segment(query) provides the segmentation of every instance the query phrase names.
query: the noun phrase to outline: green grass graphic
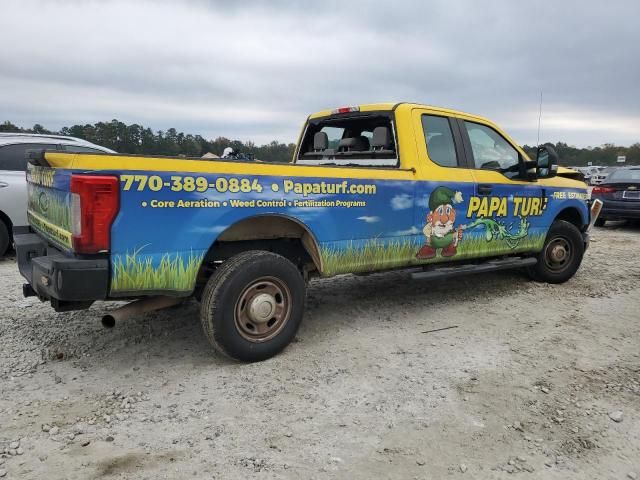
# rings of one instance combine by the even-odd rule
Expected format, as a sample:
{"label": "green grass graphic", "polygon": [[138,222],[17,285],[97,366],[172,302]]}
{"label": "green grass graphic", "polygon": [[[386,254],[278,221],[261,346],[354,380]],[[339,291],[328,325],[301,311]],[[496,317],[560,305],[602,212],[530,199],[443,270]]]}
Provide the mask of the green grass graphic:
{"label": "green grass graphic", "polygon": [[323,261],[323,276],[330,276],[350,272],[354,273],[368,271],[389,269],[406,265],[408,258],[413,258],[418,250],[415,242],[402,240],[385,242],[379,239],[372,239],[358,246],[352,242],[345,248],[322,248],[321,254]]}
{"label": "green grass graphic", "polygon": [[142,249],[137,249],[132,254],[114,255],[113,264],[113,273],[111,285],[112,292],[168,290],[183,292],[188,292],[193,289],[198,271],[204,255],[189,253],[188,257],[180,253],[171,254],[166,252],[162,257],[158,265],[154,265],[152,256],[140,254]]}
{"label": "green grass graphic", "polygon": [[414,240],[400,240],[387,242],[380,239],[372,239],[358,246],[352,242],[345,249],[333,248],[322,248],[321,253],[323,260],[323,276],[330,276],[342,273],[354,273],[389,269],[401,267],[492,256],[541,250],[546,236],[544,233],[535,233],[521,239],[515,248],[511,248],[504,239],[495,239],[488,241],[482,236],[465,236],[458,246],[456,255],[448,258],[442,257],[439,252],[435,258],[427,260],[419,260],[414,257],[422,245]]}
{"label": "green grass graphic", "polygon": [[[71,231],[71,212],[70,207],[64,198],[62,198],[51,190],[47,191],[38,187],[32,186],[33,191],[30,194],[28,200],[28,208],[35,213],[49,222],[67,231]],[[40,196],[42,194],[46,195],[46,201],[40,202]],[[41,207],[46,206],[46,208]]]}
{"label": "green grass graphic", "polygon": [[457,254],[453,259],[464,258],[469,258],[516,253],[536,251],[541,250],[545,240],[546,234],[542,233],[537,233],[528,235],[520,240],[515,248],[511,248],[505,239],[493,239],[488,241],[481,236],[472,236],[463,238],[458,247]]}

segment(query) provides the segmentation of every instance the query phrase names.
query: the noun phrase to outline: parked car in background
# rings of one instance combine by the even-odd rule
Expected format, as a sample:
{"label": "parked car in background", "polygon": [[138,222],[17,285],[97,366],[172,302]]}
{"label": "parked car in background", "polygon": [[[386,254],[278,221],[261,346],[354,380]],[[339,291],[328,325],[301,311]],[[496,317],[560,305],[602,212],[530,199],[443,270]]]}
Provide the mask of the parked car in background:
{"label": "parked car in background", "polygon": [[616,170],[616,167],[606,167],[600,169],[592,174],[590,184],[593,185],[599,185],[605,182],[607,178],[610,174]]}
{"label": "parked car in background", "polygon": [[11,133],[0,133],[0,256],[4,255],[12,242],[12,233],[15,226],[27,225],[27,189],[25,175],[26,165],[25,152],[30,149],[45,149],[76,153],[115,153],[114,151],[77,138],[64,136]]}
{"label": "parked car in background", "polygon": [[583,181],[584,181],[589,184],[590,183],[593,172],[596,171],[594,167],[586,166],[588,167],[568,167],[579,172],[583,175]]}
{"label": "parked car in background", "polygon": [[599,217],[595,223],[598,226],[603,226],[607,220],[640,220],[640,167],[631,167],[629,168],[618,168],[607,177],[605,182],[593,188],[592,193],[592,198],[598,198],[603,201],[603,206]]}

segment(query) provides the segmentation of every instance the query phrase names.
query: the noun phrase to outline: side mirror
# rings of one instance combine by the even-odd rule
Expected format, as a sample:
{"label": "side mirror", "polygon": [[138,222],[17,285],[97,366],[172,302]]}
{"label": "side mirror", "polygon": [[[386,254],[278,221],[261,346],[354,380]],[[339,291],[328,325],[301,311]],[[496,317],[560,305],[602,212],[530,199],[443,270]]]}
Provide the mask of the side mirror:
{"label": "side mirror", "polygon": [[526,160],[522,165],[522,170],[521,177],[528,181],[533,181],[537,180],[538,176],[537,165],[537,160]]}
{"label": "side mirror", "polygon": [[544,145],[537,148],[536,165],[538,179],[539,178],[548,178],[555,177],[557,174],[559,158],[554,148],[550,145]]}

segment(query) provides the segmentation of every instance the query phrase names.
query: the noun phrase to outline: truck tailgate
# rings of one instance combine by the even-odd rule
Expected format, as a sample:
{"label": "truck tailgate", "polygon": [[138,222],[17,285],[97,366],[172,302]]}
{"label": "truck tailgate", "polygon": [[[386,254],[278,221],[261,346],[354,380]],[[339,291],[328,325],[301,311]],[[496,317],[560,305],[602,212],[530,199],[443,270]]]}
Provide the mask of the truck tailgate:
{"label": "truck tailgate", "polygon": [[72,196],[70,192],[70,182],[71,172],[67,170],[33,165],[29,163],[27,169],[27,191],[28,201],[27,216],[29,224],[34,231],[59,248],[67,252],[72,250]]}

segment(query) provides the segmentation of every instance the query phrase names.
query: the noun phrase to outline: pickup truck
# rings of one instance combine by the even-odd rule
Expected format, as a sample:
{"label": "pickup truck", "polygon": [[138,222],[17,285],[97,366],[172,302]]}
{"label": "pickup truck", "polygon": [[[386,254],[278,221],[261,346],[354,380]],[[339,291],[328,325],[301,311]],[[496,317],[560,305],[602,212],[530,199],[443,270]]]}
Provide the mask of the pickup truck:
{"label": "pickup truck", "polygon": [[313,114],[305,122],[291,163],[187,159],[109,154],[74,154],[51,151],[28,152],[28,227],[14,236],[20,273],[27,279],[22,292],[48,302],[58,311],[88,308],[95,300],[137,300],[103,317],[106,327],[129,315],[167,306],[194,296],[201,304],[200,318],[207,338],[216,350],[241,361],[260,361],[279,353],[294,337],[303,317],[306,283],[309,279],[349,273],[363,274],[394,269],[412,269],[413,277],[438,281],[445,276],[511,268],[524,268],[535,281],[562,283],[576,274],[588,244],[588,230],[593,221],[586,184],[561,175],[556,154],[550,146],[541,146],[534,161],[499,127],[484,118],[447,109],[408,103],[342,107]]}

